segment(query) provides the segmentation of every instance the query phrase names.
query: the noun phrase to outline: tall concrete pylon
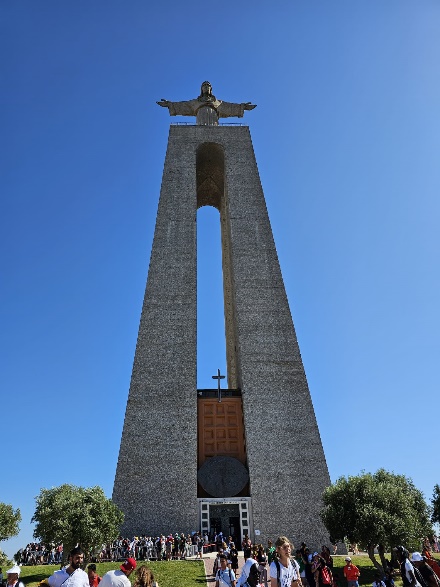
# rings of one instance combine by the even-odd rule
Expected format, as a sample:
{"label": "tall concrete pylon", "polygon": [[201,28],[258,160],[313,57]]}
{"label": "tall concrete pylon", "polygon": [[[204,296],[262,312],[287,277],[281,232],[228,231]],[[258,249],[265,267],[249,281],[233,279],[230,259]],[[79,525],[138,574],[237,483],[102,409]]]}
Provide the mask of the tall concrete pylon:
{"label": "tall concrete pylon", "polygon": [[[206,82],[198,99],[186,102],[159,102],[172,114],[196,115],[197,125],[170,125],[169,136],[152,250],[112,499],[125,512],[124,535],[138,535],[200,530],[234,535],[240,543],[243,533],[262,543],[283,533],[297,543],[303,540],[316,547],[329,540],[319,516],[322,492],[331,483],[283,281],[248,126],[217,125],[220,117],[241,116],[254,105],[221,102],[213,96],[211,86]],[[197,390],[196,373],[196,210],[203,205],[212,205],[220,211],[228,387],[219,399],[215,393]]]}

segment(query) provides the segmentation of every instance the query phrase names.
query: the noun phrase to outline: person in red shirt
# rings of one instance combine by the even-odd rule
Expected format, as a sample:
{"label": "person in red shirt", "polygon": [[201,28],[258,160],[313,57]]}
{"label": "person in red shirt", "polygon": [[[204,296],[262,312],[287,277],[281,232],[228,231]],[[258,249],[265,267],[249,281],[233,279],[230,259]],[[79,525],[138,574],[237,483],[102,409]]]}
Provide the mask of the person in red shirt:
{"label": "person in red shirt", "polygon": [[343,569],[344,575],[347,581],[348,587],[359,587],[358,579],[360,574],[359,569],[352,563],[351,558],[347,556],[345,559],[346,563]]}
{"label": "person in red shirt", "polygon": [[101,577],[97,574],[96,569],[96,564],[92,563],[87,566],[87,572],[89,579],[89,583],[90,587],[98,587],[99,584],[101,580]]}

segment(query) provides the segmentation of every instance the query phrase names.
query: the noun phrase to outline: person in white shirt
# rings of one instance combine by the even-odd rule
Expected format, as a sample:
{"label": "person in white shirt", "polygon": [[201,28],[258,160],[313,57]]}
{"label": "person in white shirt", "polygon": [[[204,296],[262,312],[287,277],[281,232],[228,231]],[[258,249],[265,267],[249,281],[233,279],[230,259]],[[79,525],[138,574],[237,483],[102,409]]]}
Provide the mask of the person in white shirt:
{"label": "person in white shirt", "polygon": [[69,565],[53,573],[48,579],[48,583],[50,587],[76,587],[89,587],[89,579],[88,575],[81,567],[84,560],[84,553],[80,547],[76,547],[71,550],[69,554]]}
{"label": "person in white shirt", "polygon": [[234,571],[228,567],[228,563],[226,555],[220,555],[220,568],[217,570],[215,578],[215,587],[235,587],[236,583]]}
{"label": "person in white shirt", "polygon": [[271,587],[302,587],[298,563],[293,558],[293,561],[290,560],[293,546],[290,542],[288,538],[284,536],[280,536],[275,543],[277,558],[270,564],[270,571]]}
{"label": "person in white shirt", "polygon": [[241,571],[241,573],[239,579],[237,580],[236,587],[242,587],[245,585],[248,578],[251,570],[253,566],[257,566],[256,567],[258,571],[258,564],[256,560],[252,558],[248,558],[245,563]]}
{"label": "person in white shirt", "polygon": [[257,587],[260,583],[260,574],[259,570],[258,565],[252,565],[250,569],[249,575],[246,581],[243,586],[244,587]]}
{"label": "person in white shirt", "polygon": [[20,574],[21,570],[20,566],[16,565],[14,565],[11,569],[7,570],[6,575],[7,573],[7,580],[6,587],[24,587],[24,585],[19,579]]}
{"label": "person in white shirt", "polygon": [[414,572],[414,568],[409,559],[409,553],[407,549],[402,546],[398,546],[395,550],[400,567],[401,576],[405,587],[421,587],[419,582],[418,582]]}
{"label": "person in white shirt", "polygon": [[128,577],[130,576],[132,572],[136,569],[137,564],[135,559],[131,558],[127,558],[125,562],[120,566],[120,570],[113,570],[109,571],[103,576],[99,587],[131,587],[131,583]]}

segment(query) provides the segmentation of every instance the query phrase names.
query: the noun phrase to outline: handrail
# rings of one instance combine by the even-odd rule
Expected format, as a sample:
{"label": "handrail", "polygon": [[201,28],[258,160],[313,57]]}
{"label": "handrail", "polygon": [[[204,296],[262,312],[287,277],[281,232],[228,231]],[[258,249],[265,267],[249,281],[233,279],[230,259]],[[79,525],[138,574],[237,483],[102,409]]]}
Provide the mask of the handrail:
{"label": "handrail", "polygon": [[219,123],[216,125],[204,125],[196,124],[188,122],[173,122],[175,123],[171,123],[171,126],[220,126],[249,126],[242,123]]}

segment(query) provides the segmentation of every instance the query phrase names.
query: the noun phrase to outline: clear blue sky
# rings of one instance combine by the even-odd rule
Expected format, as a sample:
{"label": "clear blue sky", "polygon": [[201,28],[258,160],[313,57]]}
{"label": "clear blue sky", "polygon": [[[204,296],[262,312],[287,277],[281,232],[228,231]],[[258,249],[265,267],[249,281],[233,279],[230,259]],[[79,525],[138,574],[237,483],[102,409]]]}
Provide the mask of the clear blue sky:
{"label": "clear blue sky", "polygon": [[[410,476],[429,500],[439,477],[438,423],[439,419],[440,293],[439,257],[440,191],[440,5],[437,0],[296,0],[150,3],[144,0],[16,0],[1,3],[0,39],[1,117],[1,358],[3,479],[0,500],[22,509],[21,535],[0,545],[10,555],[32,539],[31,519],[39,489],[67,483],[101,486],[111,495],[152,241],[169,124],[176,121],[154,103],[158,99],[181,100],[197,97],[202,80],[209,80],[218,99],[254,102],[258,107],[244,116],[250,127],[283,274],[332,479],[382,467]],[[199,387],[210,387],[217,368],[225,369],[218,216],[212,208],[199,211]]]}

